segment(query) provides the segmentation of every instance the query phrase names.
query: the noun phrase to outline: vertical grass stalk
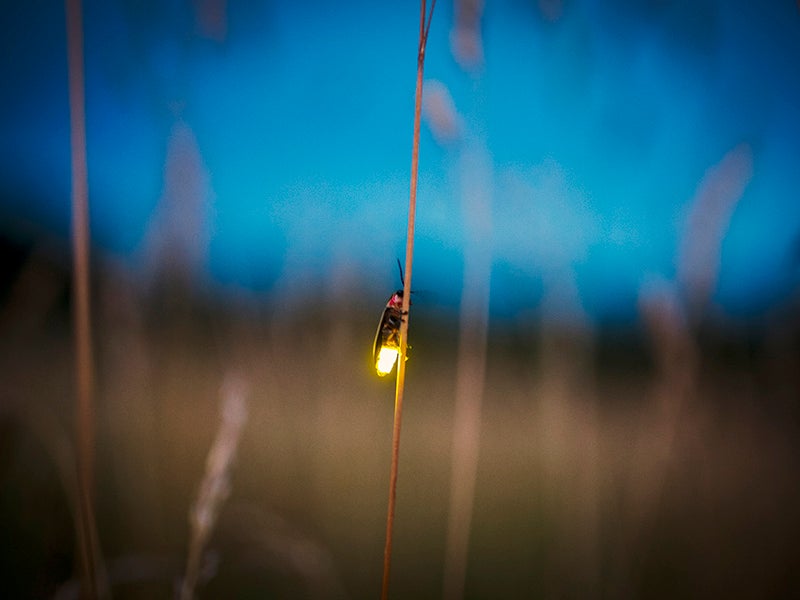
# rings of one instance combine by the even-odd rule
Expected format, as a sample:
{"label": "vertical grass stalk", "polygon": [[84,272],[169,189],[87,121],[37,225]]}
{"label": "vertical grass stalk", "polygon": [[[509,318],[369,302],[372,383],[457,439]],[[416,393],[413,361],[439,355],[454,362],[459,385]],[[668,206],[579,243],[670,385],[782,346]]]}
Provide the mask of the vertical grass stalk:
{"label": "vertical grass stalk", "polygon": [[466,237],[463,287],[461,296],[458,357],[453,425],[452,464],[448,528],[443,585],[443,599],[455,600],[463,597],[465,588],[469,543],[478,465],[482,402],[485,383],[491,272],[491,186],[492,170],[489,155],[481,143],[463,151],[461,157],[461,194]]}
{"label": "vertical grass stalk", "polygon": [[70,112],[72,233],[73,255],[73,317],[75,332],[75,362],[77,399],[75,421],[78,494],[78,536],[85,597],[95,598],[99,596],[98,571],[99,558],[93,504],[94,475],[93,470],[94,446],[93,371],[89,287],[89,246],[88,179],[87,171],[82,11],[80,0],[65,0],[67,35],[69,98]]}
{"label": "vertical grass stalk", "polygon": [[409,209],[407,231],[407,238],[403,288],[404,292],[403,296],[402,309],[405,316],[401,323],[400,332],[400,355],[398,360],[396,385],[389,495],[388,502],[383,575],[381,599],[387,600],[391,560],[393,529],[396,499],[400,436],[402,419],[402,411],[405,377],[405,369],[413,260],[413,252],[419,153],[419,145],[421,114],[424,62],[427,39],[436,0],[432,0],[430,12],[426,12],[426,0],[421,0],[419,43],[417,61],[417,71],[410,185]]}
{"label": "vertical grass stalk", "polygon": [[189,514],[190,536],[186,569],[178,596],[180,600],[192,600],[201,578],[203,553],[214,529],[222,505],[229,495],[231,488],[231,471],[240,441],[242,430],[247,420],[248,412],[246,395],[248,387],[245,381],[234,375],[228,375],[221,389],[221,420],[215,439],[207,457],[205,474],[199,488],[198,494]]}

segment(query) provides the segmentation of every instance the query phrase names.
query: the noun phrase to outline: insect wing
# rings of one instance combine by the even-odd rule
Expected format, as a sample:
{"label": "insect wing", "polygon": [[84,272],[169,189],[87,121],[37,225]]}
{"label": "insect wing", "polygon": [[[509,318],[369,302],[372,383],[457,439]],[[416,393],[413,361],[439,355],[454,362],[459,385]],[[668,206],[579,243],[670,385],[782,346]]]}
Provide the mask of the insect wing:
{"label": "insect wing", "polygon": [[373,362],[379,376],[386,376],[393,368],[400,351],[400,328],[403,320],[402,305],[403,290],[397,290],[388,300],[381,317],[376,335],[373,350]]}
{"label": "insect wing", "polygon": [[384,310],[375,335],[373,357],[373,364],[377,361],[378,355],[381,347],[386,337],[386,329],[389,319],[389,314],[390,308],[388,305]]}

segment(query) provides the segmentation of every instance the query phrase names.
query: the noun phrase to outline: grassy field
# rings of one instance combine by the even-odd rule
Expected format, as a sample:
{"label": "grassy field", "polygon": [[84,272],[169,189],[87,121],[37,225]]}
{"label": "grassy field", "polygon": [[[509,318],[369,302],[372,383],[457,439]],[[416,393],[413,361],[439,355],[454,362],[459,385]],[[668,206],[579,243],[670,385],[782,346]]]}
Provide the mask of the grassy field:
{"label": "grassy field", "polygon": [[[796,328],[785,320],[755,336],[705,335],[689,354],[641,328],[626,333],[572,332],[530,324],[499,324],[491,329],[479,439],[479,454],[465,588],[467,598],[596,597],[777,597],[800,588],[796,543],[800,529]],[[380,594],[392,424],[393,380],[377,378],[370,369],[370,347],[379,311],[362,300],[345,299],[337,313],[306,307],[263,306],[241,299],[225,306],[163,291],[145,302],[125,278],[112,270],[102,275],[95,293],[96,428],[96,517],[105,565],[115,598],[172,598],[185,568],[189,535],[189,516],[219,423],[222,382],[234,372],[245,387],[248,411],[230,481],[231,489],[203,556],[200,598],[371,598]],[[73,364],[63,279],[42,264],[32,264],[7,293],[3,311],[0,469],[1,569],[5,597],[75,597],[77,571],[72,482]],[[426,313],[424,305],[415,307],[403,426],[391,588],[393,598],[441,598],[447,537],[457,340],[456,320]]]}

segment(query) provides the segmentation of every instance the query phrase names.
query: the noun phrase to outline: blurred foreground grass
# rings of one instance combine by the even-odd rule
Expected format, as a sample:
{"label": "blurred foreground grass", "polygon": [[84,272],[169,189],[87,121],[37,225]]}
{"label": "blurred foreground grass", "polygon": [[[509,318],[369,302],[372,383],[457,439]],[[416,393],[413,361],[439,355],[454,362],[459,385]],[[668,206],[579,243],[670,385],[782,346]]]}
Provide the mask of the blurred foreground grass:
{"label": "blurred foreground grass", "polygon": [[[466,586],[467,598],[594,597],[779,597],[800,589],[800,566],[794,546],[800,534],[800,499],[796,345],[771,345],[769,331],[758,337],[706,336],[690,388],[676,387],[645,335],[612,335],[505,324],[492,328],[480,438],[480,454]],[[321,305],[264,307],[244,299],[224,306],[163,290],[144,302],[124,276],[112,271],[100,274],[94,305],[97,376],[97,522],[115,598],[170,598],[184,569],[188,539],[188,516],[218,424],[219,389],[227,373],[236,371],[249,385],[249,415],[233,472],[232,491],[211,541],[200,598],[371,598],[380,590],[392,424],[393,378],[378,379],[370,369],[370,347],[382,304],[349,297]],[[70,464],[73,401],[72,350],[65,293],[57,275],[38,265],[10,289],[3,307],[0,431],[0,566],[3,597],[70,597],[76,588],[65,585],[77,569],[70,501],[62,481]],[[391,586],[395,598],[441,597],[449,493],[457,320],[429,314],[417,305],[412,320]],[[686,396],[676,405],[672,392]]]}

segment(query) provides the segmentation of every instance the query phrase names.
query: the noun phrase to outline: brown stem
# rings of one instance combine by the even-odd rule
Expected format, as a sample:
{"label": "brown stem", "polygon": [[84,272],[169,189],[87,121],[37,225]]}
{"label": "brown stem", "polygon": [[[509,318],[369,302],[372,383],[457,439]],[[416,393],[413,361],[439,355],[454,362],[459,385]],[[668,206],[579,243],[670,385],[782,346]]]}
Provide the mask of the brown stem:
{"label": "brown stem", "polygon": [[420,38],[418,52],[413,139],[408,222],[402,309],[405,316],[401,323],[400,332],[400,355],[398,360],[397,371],[390,479],[382,588],[381,600],[388,600],[388,588],[391,562],[392,540],[396,498],[403,396],[405,379],[405,369],[413,260],[414,231],[418,172],[420,127],[425,49],[432,16],[436,0],[432,1],[430,12],[426,21],[426,1],[421,0],[420,25]]}
{"label": "brown stem", "polygon": [[464,275],[461,298],[458,355],[453,422],[452,463],[448,531],[446,545],[443,593],[444,600],[463,598],[465,586],[471,525],[478,466],[482,402],[485,384],[491,272],[491,171],[488,153],[481,147],[464,149],[461,154],[461,191],[465,230]]}
{"label": "brown stem", "polygon": [[78,475],[78,532],[85,597],[97,598],[99,594],[97,546],[92,502],[94,439],[93,416],[93,378],[89,286],[89,234],[84,81],[82,12],[80,0],[66,0],[71,149],[73,253],[73,315],[75,331],[75,359],[77,402],[75,422],[77,443],[76,459]]}

